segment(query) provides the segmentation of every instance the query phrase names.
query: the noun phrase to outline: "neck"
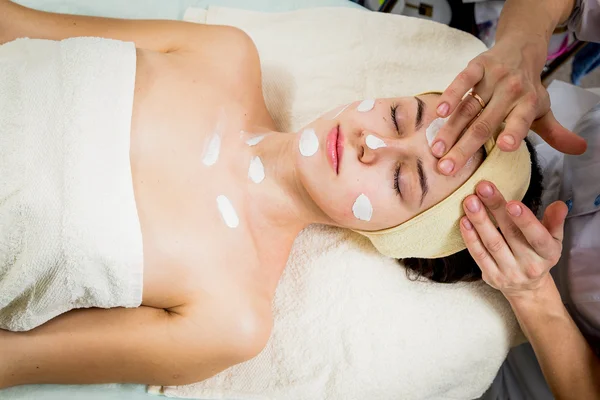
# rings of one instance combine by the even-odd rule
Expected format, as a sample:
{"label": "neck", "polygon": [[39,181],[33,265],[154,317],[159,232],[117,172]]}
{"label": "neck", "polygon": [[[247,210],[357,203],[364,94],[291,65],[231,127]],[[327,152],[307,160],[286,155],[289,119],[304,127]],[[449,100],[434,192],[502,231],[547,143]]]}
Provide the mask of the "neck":
{"label": "neck", "polygon": [[[300,231],[310,224],[315,223],[326,223],[326,219],[314,203],[304,188],[298,175],[294,161],[298,152],[296,139],[297,133],[288,133],[270,132],[257,145],[250,147],[251,157],[259,156],[264,168],[266,178],[259,184],[253,183],[249,185],[248,193],[250,210],[257,227],[264,232],[272,232],[288,234],[295,238]],[[259,135],[247,134],[248,139]]]}

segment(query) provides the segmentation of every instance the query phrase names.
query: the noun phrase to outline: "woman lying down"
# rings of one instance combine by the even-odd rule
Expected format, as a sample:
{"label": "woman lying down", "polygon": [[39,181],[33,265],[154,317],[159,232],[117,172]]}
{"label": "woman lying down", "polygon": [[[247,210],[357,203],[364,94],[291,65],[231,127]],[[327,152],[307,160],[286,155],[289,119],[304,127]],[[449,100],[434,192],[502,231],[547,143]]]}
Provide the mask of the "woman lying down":
{"label": "woman lying down", "polygon": [[410,97],[356,101],[330,111],[297,132],[278,132],[263,99],[259,58],[250,38],[236,28],[169,21],[128,21],[42,13],[0,0],[0,168],[0,387],[37,383],[133,382],[158,385],[179,385],[200,381],[259,354],[270,336],[272,323],[271,303],[295,238],[303,228],[315,223],[348,228],[368,237],[382,254],[399,259],[418,275],[442,282],[479,279],[482,273],[469,255],[459,231],[463,200],[481,179],[491,179],[507,199],[521,200],[535,210],[542,190],[532,147],[524,145],[514,153],[501,153],[491,139],[459,174],[449,177],[439,174],[428,144],[443,121],[435,119],[436,93]]}

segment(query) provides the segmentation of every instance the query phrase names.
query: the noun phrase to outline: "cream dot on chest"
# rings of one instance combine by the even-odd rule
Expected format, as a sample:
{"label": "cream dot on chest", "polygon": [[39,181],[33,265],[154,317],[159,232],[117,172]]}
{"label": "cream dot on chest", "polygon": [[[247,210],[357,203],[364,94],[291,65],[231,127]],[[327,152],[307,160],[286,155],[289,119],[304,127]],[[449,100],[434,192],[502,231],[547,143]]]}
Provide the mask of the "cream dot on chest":
{"label": "cream dot on chest", "polygon": [[252,182],[257,183],[261,183],[265,178],[265,172],[263,164],[260,158],[256,156],[251,159],[248,174],[248,176]]}
{"label": "cream dot on chest", "polygon": [[232,203],[227,197],[223,195],[219,195],[216,200],[217,202],[217,207],[225,224],[230,228],[235,228],[239,226],[239,218],[235,209]]}
{"label": "cream dot on chest", "polygon": [[215,164],[218,160],[220,151],[221,143],[221,138],[218,132],[214,132],[209,138],[204,150],[202,158],[202,163],[206,166],[211,166]]}

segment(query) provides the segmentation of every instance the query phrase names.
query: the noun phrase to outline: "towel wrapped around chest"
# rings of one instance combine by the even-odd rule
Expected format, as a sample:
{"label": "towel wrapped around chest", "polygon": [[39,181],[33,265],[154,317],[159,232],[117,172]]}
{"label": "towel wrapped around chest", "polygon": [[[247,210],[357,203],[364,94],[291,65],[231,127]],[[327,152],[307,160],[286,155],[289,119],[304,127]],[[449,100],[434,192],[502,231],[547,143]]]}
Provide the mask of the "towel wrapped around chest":
{"label": "towel wrapped around chest", "polygon": [[142,295],[143,258],[141,233],[133,191],[129,154],[131,122],[136,69],[136,51],[133,44],[95,38],[75,38],[62,41],[20,39],[0,46],[0,328],[15,331],[30,330],[71,309],[93,307],[135,307],[140,305]]}

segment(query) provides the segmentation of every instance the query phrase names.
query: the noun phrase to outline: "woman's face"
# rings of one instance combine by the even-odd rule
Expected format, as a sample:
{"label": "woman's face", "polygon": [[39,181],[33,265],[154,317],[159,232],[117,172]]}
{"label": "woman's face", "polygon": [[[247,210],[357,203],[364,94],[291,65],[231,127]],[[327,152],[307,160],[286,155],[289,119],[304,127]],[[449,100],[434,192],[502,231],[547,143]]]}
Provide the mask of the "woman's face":
{"label": "woman's face", "polygon": [[471,163],[454,176],[448,177],[437,172],[437,160],[431,153],[425,130],[437,117],[435,111],[438,95],[430,94],[421,96],[384,99],[352,103],[329,112],[310,124],[299,132],[296,164],[299,177],[304,187],[316,205],[334,225],[358,230],[373,231],[397,226],[443,200],[466,181],[482,162],[481,150]]}

